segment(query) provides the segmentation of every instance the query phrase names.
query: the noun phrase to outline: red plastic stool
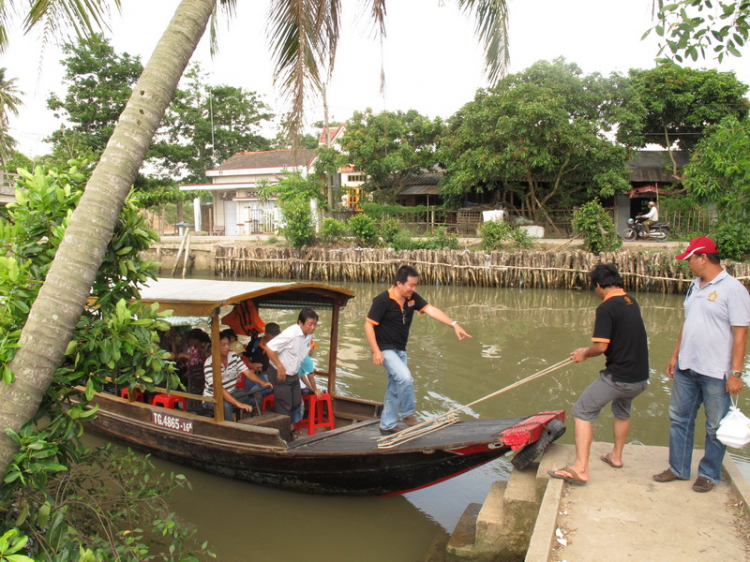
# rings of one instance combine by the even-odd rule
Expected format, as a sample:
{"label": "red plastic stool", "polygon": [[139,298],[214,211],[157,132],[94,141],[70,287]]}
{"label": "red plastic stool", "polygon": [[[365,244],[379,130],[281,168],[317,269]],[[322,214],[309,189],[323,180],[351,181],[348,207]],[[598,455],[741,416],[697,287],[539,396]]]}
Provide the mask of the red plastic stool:
{"label": "red plastic stool", "polygon": [[307,416],[295,424],[295,428],[299,430],[303,427],[307,427],[309,436],[314,436],[316,428],[324,428],[335,429],[331,395],[325,392],[319,400],[315,394],[307,394],[302,396],[304,402],[306,406]]}
{"label": "red plastic stool", "polygon": [[[136,389],[134,392],[134,401],[144,402],[144,398],[143,394],[140,390]],[[129,388],[125,388],[121,390],[120,397],[124,399],[129,399]]]}
{"label": "red plastic stool", "polygon": [[275,399],[273,394],[269,394],[264,396],[263,397],[263,402],[262,400],[261,410],[264,411],[275,406]]}
{"label": "red plastic stool", "polygon": [[172,409],[175,409],[177,404],[180,404],[180,409],[186,412],[187,408],[186,400],[183,396],[170,395],[162,393],[154,396],[151,403],[156,406],[161,406]]}

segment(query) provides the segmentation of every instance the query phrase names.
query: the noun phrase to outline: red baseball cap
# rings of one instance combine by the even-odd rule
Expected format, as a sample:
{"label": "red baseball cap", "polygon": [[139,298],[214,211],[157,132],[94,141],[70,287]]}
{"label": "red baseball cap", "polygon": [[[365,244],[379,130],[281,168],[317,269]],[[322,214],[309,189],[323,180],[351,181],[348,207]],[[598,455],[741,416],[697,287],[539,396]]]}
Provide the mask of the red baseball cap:
{"label": "red baseball cap", "polygon": [[710,237],[702,236],[691,240],[686,250],[682,253],[677,255],[674,259],[681,260],[685,260],[695,253],[706,254],[717,254],[719,253],[715,243]]}

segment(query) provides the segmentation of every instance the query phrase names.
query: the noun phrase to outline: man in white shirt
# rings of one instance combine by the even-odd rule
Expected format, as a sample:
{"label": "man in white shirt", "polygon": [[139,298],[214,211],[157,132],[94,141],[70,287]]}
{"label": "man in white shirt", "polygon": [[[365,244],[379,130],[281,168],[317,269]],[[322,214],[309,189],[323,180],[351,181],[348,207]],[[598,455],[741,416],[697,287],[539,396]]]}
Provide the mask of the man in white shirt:
{"label": "man in white shirt", "polygon": [[659,220],[658,210],[654,201],[650,201],[648,204],[648,212],[640,217],[644,219],[642,223],[647,234],[650,232],[650,227],[654,224]]}
{"label": "man in white shirt", "polygon": [[275,409],[277,413],[289,416],[301,405],[301,395],[300,378],[298,372],[303,361],[309,352],[313,333],[316,329],[319,317],[312,309],[306,308],[300,312],[297,323],[285,329],[265,346],[269,361],[268,376],[274,387]]}

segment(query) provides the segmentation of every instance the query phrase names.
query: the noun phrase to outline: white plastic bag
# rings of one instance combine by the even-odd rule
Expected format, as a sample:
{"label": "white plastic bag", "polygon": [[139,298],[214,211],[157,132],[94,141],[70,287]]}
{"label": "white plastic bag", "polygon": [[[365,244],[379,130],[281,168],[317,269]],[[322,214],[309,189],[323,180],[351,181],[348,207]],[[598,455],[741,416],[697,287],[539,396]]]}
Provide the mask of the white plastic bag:
{"label": "white plastic bag", "polygon": [[737,405],[737,397],[733,396],[729,412],[721,421],[717,433],[717,438],[724,445],[735,448],[744,448],[750,441],[750,419],[741,412]]}

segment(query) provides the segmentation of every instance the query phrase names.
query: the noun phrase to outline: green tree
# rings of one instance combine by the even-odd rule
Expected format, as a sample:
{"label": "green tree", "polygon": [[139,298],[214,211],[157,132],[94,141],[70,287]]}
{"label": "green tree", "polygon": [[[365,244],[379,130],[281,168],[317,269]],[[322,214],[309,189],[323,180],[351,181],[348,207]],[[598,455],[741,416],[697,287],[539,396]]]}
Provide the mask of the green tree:
{"label": "green tree", "polygon": [[[147,463],[132,458],[129,465],[117,465],[119,456],[88,454],[78,439],[82,433],[80,422],[96,414],[96,408],[89,408],[86,403],[111,380],[114,385],[175,388],[180,384],[167,353],[158,349],[156,330],[168,329],[155,307],[145,307],[131,301],[138,296],[137,285],[155,277],[156,265],[143,259],[140,254],[156,239],[156,233],[147,229],[138,210],[129,199],[117,219],[114,233],[92,288],[97,306],[86,308],[78,321],[61,365],[56,370],[33,418],[18,430],[7,429],[7,435],[19,447],[4,475],[4,484],[0,490],[0,520],[4,529],[16,526],[34,540],[27,545],[34,558],[63,560],[88,548],[105,548],[102,560],[119,559],[148,560],[148,549],[157,549],[162,541],[151,542],[132,523],[145,513],[137,506],[145,501],[153,509],[164,492],[162,482],[150,481],[147,474],[139,475]],[[72,162],[64,168],[36,168],[34,172],[20,170],[16,202],[9,205],[9,221],[0,221],[0,332],[0,373],[6,386],[13,383],[14,374],[8,366],[17,351],[21,328],[28,322],[29,305],[34,302],[65,235],[71,212],[79,202],[90,170],[84,163]],[[169,513],[163,509],[150,512],[156,532],[165,531],[164,550],[178,547],[186,537],[172,521],[170,528],[159,528]],[[106,518],[90,516],[103,506],[89,503],[104,498],[114,482],[138,494],[132,497],[115,493]],[[102,479],[107,466],[118,473],[114,478]]]}
{"label": "green tree", "polygon": [[347,165],[347,161],[346,156],[333,147],[329,147],[324,145],[319,145],[316,150],[316,157],[313,164],[315,175],[320,178],[325,182],[326,198],[326,203],[329,209],[334,208],[335,204],[334,202],[338,200],[338,195],[335,191],[333,180],[340,168]]}
{"label": "green tree", "polygon": [[642,104],[645,115],[641,126],[631,129],[641,139],[633,138],[632,143],[643,146],[647,143],[658,144],[669,150],[675,143],[681,150],[690,150],[701,140],[705,128],[720,121],[730,115],[742,120],[748,115],[748,101],[745,97],[749,87],[737,79],[733,72],[721,72],[714,70],[699,70],[681,67],[675,64],[667,63],[648,70],[635,69],[630,71],[630,86],[632,99]]}
{"label": "green tree", "polygon": [[575,232],[583,235],[585,248],[590,252],[597,253],[617,250],[622,245],[622,241],[617,234],[615,226],[610,216],[601,205],[599,201],[595,199],[584,204],[575,210],[571,222]]}
{"label": "green tree", "polygon": [[574,64],[558,59],[552,62],[537,62],[524,72],[509,76],[492,89],[478,91],[474,100],[463,107],[449,121],[449,132],[443,140],[441,159],[447,166],[446,178],[440,192],[455,204],[461,204],[468,193],[500,192],[506,205],[526,217],[538,221],[545,217],[548,208],[568,208],[594,196],[610,196],[630,189],[625,167],[626,149],[610,141],[604,134],[631,116],[623,111],[616,94],[622,81],[621,77],[605,78],[598,74],[586,75]]}
{"label": "green tree", "polygon": [[214,169],[233,154],[242,151],[258,151],[270,149],[271,143],[261,135],[261,127],[273,117],[268,106],[253,92],[247,92],[241,88],[226,85],[212,86],[207,83],[207,76],[196,62],[185,75],[184,86],[178,89],[167,111],[150,154],[149,161],[156,166],[158,174],[166,178],[177,179],[185,183],[207,183],[206,170]]}
{"label": "green tree", "polygon": [[390,112],[386,111],[374,115],[370,108],[363,112],[355,112],[347,124],[346,131],[341,141],[342,150],[347,155],[349,163],[366,174],[370,188],[381,189],[394,186],[401,187],[404,178],[422,169],[429,169],[437,163],[436,150],[445,128],[441,118],[431,119],[420,114],[416,110]]}
{"label": "green tree", "polygon": [[64,125],[58,130],[54,131],[48,140],[52,142],[62,161],[77,155],[87,153],[96,158],[102,153],[132,92],[133,87],[143,70],[139,57],[116,53],[109,40],[99,33],[90,38],[79,40],[76,44],[66,43],[62,50],[68,56],[62,61],[66,69],[64,79],[68,91],[63,100],[53,93],[47,100],[47,107],[52,110],[57,118],[64,120]]}
{"label": "green tree", "polygon": [[741,57],[740,50],[744,47],[750,33],[750,3],[743,1],[731,1],[715,3],[711,0],[682,0],[670,1],[658,0],[657,24],[644,34],[644,38],[653,30],[661,39],[659,46],[659,55],[665,53],[679,62],[689,58],[695,61],[700,57],[706,59],[707,53],[722,62],[726,56]]}
{"label": "green tree", "polygon": [[23,94],[16,86],[17,78],[6,78],[5,74],[6,68],[0,68],[0,165],[5,165],[7,160],[12,156],[17,141],[9,134],[9,114],[18,115],[19,108],[22,103],[19,96]]}
{"label": "green tree", "polygon": [[750,169],[750,121],[727,117],[718,124],[707,129],[706,134],[696,146],[689,163],[684,170],[685,177],[684,184],[689,195],[699,204],[716,203],[723,219],[746,224],[750,223]]}
{"label": "green tree", "polygon": [[[165,111],[218,3],[230,10],[236,7],[236,0],[181,0],[171,21],[149,60],[87,185],[76,211],[72,213],[68,227],[20,337],[20,346],[10,366],[16,380],[10,385],[0,386],[0,424],[17,432],[35,413],[58,365],[62,362],[66,348],[89,295],[121,209]],[[277,79],[282,92],[292,103],[291,126],[299,125],[303,115],[305,85],[321,86],[321,69],[332,70],[339,30],[340,0],[304,3],[275,1],[271,7],[269,26]],[[473,0],[457,0],[466,13],[476,15],[478,33],[485,44],[489,76],[495,76],[504,68],[506,8],[502,0],[490,3]],[[66,16],[82,13],[86,24],[98,21],[100,1],[82,2],[73,0]],[[0,435],[0,473],[7,469],[18,445],[6,435]],[[370,13],[382,29],[384,25],[385,0],[375,0]],[[53,13],[51,3],[44,2],[29,19],[32,26]],[[12,5],[4,2],[2,10]]]}

